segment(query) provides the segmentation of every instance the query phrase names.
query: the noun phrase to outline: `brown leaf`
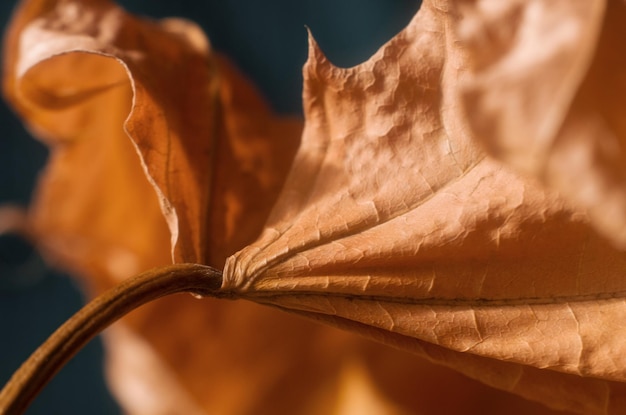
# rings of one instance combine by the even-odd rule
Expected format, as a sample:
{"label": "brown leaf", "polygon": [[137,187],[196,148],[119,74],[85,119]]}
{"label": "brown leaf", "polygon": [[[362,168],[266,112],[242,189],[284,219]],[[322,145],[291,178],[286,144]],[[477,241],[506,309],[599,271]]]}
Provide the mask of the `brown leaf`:
{"label": "brown leaf", "polygon": [[575,204],[588,211],[594,226],[621,248],[626,247],[626,127],[623,116],[626,101],[622,92],[626,83],[626,61],[621,50],[626,31],[626,5],[620,1],[556,2],[508,2],[504,4],[462,1],[463,17],[459,29],[460,40],[471,59],[461,93],[469,124],[491,154],[526,174],[534,175]]}
{"label": "brown leaf", "polygon": [[[86,276],[96,293],[139,270],[169,262],[170,232],[174,235],[176,259],[201,261],[219,266],[227,255],[253,241],[261,228],[290,163],[300,123],[275,118],[245,80],[228,63],[207,48],[203,35],[191,23],[175,20],[155,22],[134,18],[105,0],[22,1],[7,38],[4,91],[34,132],[53,145],[52,159],[37,192],[37,202],[31,213],[38,237],[50,256]],[[368,408],[397,414],[407,408],[412,413],[502,413],[505,407],[508,413],[552,413],[532,404],[498,392],[400,352],[251,303],[198,302],[181,295],[156,302],[131,315],[107,337],[112,385],[128,413],[198,413],[253,414],[308,413],[346,413],[363,406],[363,394],[368,394]],[[160,203],[168,222],[162,220]],[[447,398],[452,389],[456,399]]]}
{"label": "brown leaf", "polygon": [[[81,262],[80,257],[96,258],[98,250],[125,250],[155,266],[169,261],[154,241],[163,241],[166,234],[154,196],[155,189],[171,234],[177,260],[223,265],[224,258],[252,240],[257,234],[280,188],[298,142],[301,123],[295,120],[276,120],[248,83],[222,58],[209,52],[207,40],[195,25],[181,20],[147,21],[132,17],[107,0],[60,1],[53,7],[46,1],[25,2],[9,32],[5,73],[5,92],[38,136],[56,144],[35,215],[42,234],[56,250],[63,241],[65,254],[73,257],[71,262]],[[147,267],[142,263],[114,273],[125,277]],[[61,203],[63,208],[51,214],[49,206]],[[107,206],[107,215],[94,215],[101,206]],[[86,243],[99,245],[83,253]],[[122,261],[109,257],[109,264]],[[102,251],[102,258],[114,254]]]}
{"label": "brown leaf", "polygon": [[[32,226],[41,244],[47,248],[51,257],[80,274],[103,275],[115,279],[157,265],[168,264],[169,232],[162,217],[154,191],[146,179],[135,150],[122,127],[131,109],[132,91],[124,67],[108,55],[82,52],[87,46],[98,47],[98,39],[87,38],[80,33],[93,25],[97,17],[95,12],[82,13],[77,4],[61,3],[56,11],[48,1],[23,4],[10,29],[6,43],[4,93],[27,121],[31,130],[53,146],[47,168],[37,192],[35,205],[31,210]],[[52,34],[66,29],[68,34],[60,39]],[[107,206],[108,215],[97,215],[102,206]],[[48,20],[39,17],[50,15]]]}
{"label": "brown leaf", "polygon": [[223,289],[236,296],[286,309],[385,341],[455,368],[486,383],[559,408],[587,414],[623,412],[626,375],[624,331],[620,323],[626,316],[624,304],[626,255],[612,247],[589,228],[586,216],[534,181],[521,178],[477,148],[464,122],[457,99],[467,57],[452,29],[458,18],[445,2],[428,1],[407,28],[364,64],[348,69],[339,69],[328,62],[312,39],[304,71],[306,123],[302,143],[283,192],[259,240],[227,260]]}

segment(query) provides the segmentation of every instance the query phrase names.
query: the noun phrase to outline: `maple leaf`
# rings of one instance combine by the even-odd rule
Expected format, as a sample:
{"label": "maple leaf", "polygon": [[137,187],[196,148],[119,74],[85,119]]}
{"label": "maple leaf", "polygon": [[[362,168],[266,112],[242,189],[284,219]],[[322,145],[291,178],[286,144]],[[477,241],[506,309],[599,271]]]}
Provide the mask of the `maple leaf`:
{"label": "maple leaf", "polygon": [[624,305],[626,255],[595,234],[585,215],[535,181],[522,178],[478,149],[459,109],[458,95],[467,57],[453,29],[458,19],[451,2],[424,2],[423,6],[409,26],[364,64],[344,70],[330,65],[312,39],[309,58],[304,70],[306,124],[302,142],[284,191],[258,240],[227,260],[222,289],[234,296],[276,306],[364,334],[430,358],[490,384],[558,408],[585,413],[616,413],[624,410],[626,351],[620,322],[626,313]]}
{"label": "maple leaf", "polygon": [[[192,23],[176,20],[155,22],[134,18],[107,1],[78,2],[74,1],[46,2],[23,2],[8,35],[4,90],[35,134],[52,144],[52,156],[31,211],[31,227],[40,247],[52,258],[84,278],[94,295],[138,271],[170,263],[170,232],[175,236],[176,258],[221,265],[226,257],[252,240],[259,231],[291,161],[301,128],[301,121],[276,119],[248,83],[222,58],[209,50],[203,35]],[[270,411],[285,412],[312,392],[293,382],[293,371],[309,373],[307,381],[324,389],[326,382],[342,373],[341,357],[352,342],[340,341],[306,352],[311,345],[339,335],[252,304],[200,303],[184,298],[171,298],[143,309],[108,336],[107,345],[117,395],[130,410],[193,413],[205,410],[222,413]],[[150,400],[136,401],[133,392],[138,381],[156,390]],[[271,347],[277,329],[294,334],[294,341]],[[296,388],[292,400],[275,401],[274,392]],[[255,345],[259,350],[274,349],[263,357],[232,345]],[[321,367],[309,353],[321,354],[334,346]],[[319,391],[322,396],[310,395],[314,401],[328,395],[328,406],[333,406],[333,391]],[[142,359],[127,352],[140,348]],[[170,226],[163,221],[159,200]],[[156,379],[145,379],[149,372]]]}
{"label": "maple leaf", "polygon": [[[412,23],[369,61],[352,69],[338,69],[328,62],[311,39],[309,60],[305,68],[305,131],[287,183],[260,237],[253,243],[283,181],[297,143],[298,123],[277,120],[229,65],[209,49],[200,31],[185,20],[150,22],[131,17],[108,1],[32,1],[23,2],[9,34],[5,72],[5,92],[37,135],[57,144],[33,213],[35,233],[55,258],[98,281],[96,292],[136,270],[167,262],[170,238],[175,259],[220,265],[226,256],[250,243],[227,262],[222,293],[280,307],[392,344],[454,368],[494,386],[561,408],[589,413],[622,408],[618,393],[623,392],[619,320],[624,286],[620,279],[625,257],[592,232],[586,214],[532,180],[523,179],[484,153],[466,123],[461,97],[469,91],[468,60],[455,29],[459,15],[448,2],[426,2]],[[177,297],[149,307],[126,322],[132,331],[116,330],[109,343],[118,368],[129,364],[122,343],[140,350],[155,377],[169,378],[162,356],[185,383],[160,385],[169,404],[159,409],[195,413],[207,408],[224,412],[286,412],[303,399],[292,373],[307,373],[318,385],[331,381],[374,397],[382,385],[368,383],[366,377],[395,377],[395,385],[410,382],[424,365],[389,350],[244,303],[202,307]],[[336,395],[318,388],[306,406],[350,410]],[[395,363],[393,376],[371,363],[380,359]],[[233,350],[233,345],[255,346],[253,358],[246,350]],[[383,395],[378,402],[392,414],[394,410]],[[287,331],[291,337],[277,345],[274,339]],[[119,394],[125,395],[124,380],[117,380]],[[127,400],[135,413],[147,410]],[[219,373],[207,387],[207,373]],[[92,213],[107,205],[105,216]],[[176,337],[162,336],[166,326]],[[206,389],[214,393],[201,401]],[[63,214],[49,208],[56,203]],[[220,315],[230,324],[218,324]]]}
{"label": "maple leaf", "polygon": [[[34,210],[35,227],[44,239],[55,239],[49,246],[80,264],[81,257],[109,259],[108,264],[132,263],[133,254],[154,265],[170,262],[153,242],[171,239],[176,260],[208,263],[220,267],[226,256],[243,246],[258,233],[289,166],[301,132],[301,122],[293,119],[276,120],[254,91],[225,59],[213,53],[199,28],[187,21],[172,19],[156,22],[133,18],[109,1],[61,1],[57,2],[26,1],[9,30],[5,66],[5,95],[20,111],[35,134],[54,145],[44,184]],[[122,276],[147,268],[141,263],[123,270],[107,271]],[[153,202],[155,190],[169,229],[163,228],[159,206]],[[94,209],[107,204],[108,215],[93,215]],[[63,203],[53,214],[48,206]],[[108,180],[102,180],[101,171],[109,171]],[[86,244],[100,244],[86,253]],[[98,192],[87,191],[97,184]],[[112,232],[117,225],[122,231]]]}
{"label": "maple leaf", "polygon": [[[297,120],[277,120],[250,86],[228,62],[209,49],[203,35],[193,24],[178,19],[156,22],[134,18],[108,1],[21,2],[6,39],[4,93],[34,132],[52,147],[51,158],[37,190],[35,203],[29,213],[29,231],[48,258],[82,278],[94,296],[138,271],[170,263],[170,233],[178,236],[173,239],[176,259],[221,265],[226,257],[252,241],[260,230],[292,159],[301,125]],[[494,391],[399,352],[248,303],[197,302],[185,297],[174,297],[146,306],[109,331],[105,337],[109,382],[116,396],[128,413],[291,413],[296,406],[303,411],[347,413],[364,402],[379,413],[397,413],[403,406],[428,413],[441,409],[453,414],[487,399],[497,408],[512,405],[522,411],[530,405]],[[437,398],[445,387],[458,389],[459,399],[454,402]],[[136,396],[137,385],[152,393]],[[420,385],[421,396],[405,385]]]}

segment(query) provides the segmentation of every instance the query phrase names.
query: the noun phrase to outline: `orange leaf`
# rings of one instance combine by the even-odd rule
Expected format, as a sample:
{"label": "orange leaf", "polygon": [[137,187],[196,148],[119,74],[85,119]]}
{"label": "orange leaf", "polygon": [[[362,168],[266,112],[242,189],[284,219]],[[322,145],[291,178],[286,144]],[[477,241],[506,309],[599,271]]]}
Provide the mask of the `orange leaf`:
{"label": "orange leaf", "polygon": [[446,2],[426,1],[410,25],[363,65],[343,70],[328,62],[312,39],[305,74],[305,106],[307,123],[300,148],[284,190],[259,240],[227,260],[223,290],[235,296],[283,308],[388,342],[453,367],[484,382],[558,408],[589,414],[623,411],[626,374],[626,334],[620,323],[626,316],[624,304],[626,255],[614,249],[588,226],[586,216],[532,180],[519,177],[476,146],[459,110],[458,95],[467,57],[452,31],[457,14],[445,9]]}
{"label": "orange leaf", "polygon": [[[192,24],[178,19],[155,22],[133,18],[107,0],[22,1],[7,37],[4,92],[35,133],[53,145],[52,158],[40,186],[32,217],[36,234],[50,256],[87,277],[97,292],[138,271],[169,262],[170,238],[176,260],[205,262],[220,267],[226,257],[256,239],[281,186],[298,142],[300,123],[276,118],[242,77],[222,58],[210,51],[203,34]],[[421,72],[407,72],[395,62],[379,59],[352,70],[342,71],[325,62],[316,48],[308,67],[307,131],[292,177],[269,223],[286,227],[296,245],[281,247],[299,254],[280,264],[271,261],[285,259],[284,252],[267,251],[269,263],[261,266],[251,299],[316,312],[310,315],[376,337],[476,375],[484,368],[483,380],[503,388],[500,369],[509,375],[521,366],[475,358],[389,332],[366,329],[319,313],[325,305],[353,296],[354,281],[377,296],[388,285],[393,296],[394,266],[385,251],[413,231],[401,226],[379,236],[371,226],[404,219],[426,197],[459,214],[448,228],[438,229],[445,217],[423,225],[435,231],[424,243],[425,255],[434,255],[423,269],[498,230],[504,250],[498,245],[478,246],[436,279],[452,276],[470,260],[472,266],[502,253],[515,258],[518,246],[510,239],[526,224],[525,235],[551,223],[539,236],[570,227],[569,216],[557,197],[525,184],[483,156],[457,123],[455,106],[444,106],[445,125],[439,123],[440,94],[447,103],[454,88],[442,92],[437,84],[443,63],[442,48],[426,52]],[[369,396],[367,408],[391,414],[404,411],[463,413],[487,400],[496,414],[506,409],[538,413],[541,409],[385,347],[249,303],[194,302],[187,297],[174,297],[150,305],[133,315],[107,337],[114,389],[130,413],[292,413],[295,407],[311,413],[347,413],[363,406],[362,394]],[[434,42],[413,25],[378,56],[405,49],[410,62],[413,51],[442,42],[440,19],[421,20]],[[466,184],[466,173],[478,181],[472,194],[490,196],[489,181],[513,185],[502,197],[465,207],[449,183]],[[476,226],[473,232],[430,252],[427,248],[460,227]],[[380,308],[371,312],[372,298],[365,298],[367,313],[342,306],[344,317],[378,319]],[[343,234],[370,245],[360,253],[329,241]],[[326,283],[330,300],[298,295],[302,289],[314,291]],[[387,72],[417,86],[391,91]],[[400,260],[408,282],[414,261],[407,253]],[[525,244],[529,258],[551,245]],[[539,271],[548,264],[547,253],[527,267]],[[510,200],[527,190],[530,195],[519,197],[520,211],[511,213]],[[394,149],[378,145],[387,137],[401,137]],[[136,398],[136,385],[153,392],[146,400]],[[450,55],[445,80],[453,79],[455,56]],[[470,281],[465,305],[472,304],[477,287]],[[360,119],[352,116],[358,105],[372,111]],[[587,235],[586,224],[574,223],[581,239]],[[486,217],[472,217],[475,206],[483,207]],[[415,177],[397,174],[398,168],[413,169]],[[545,217],[530,209],[546,204]],[[522,384],[518,389],[531,396],[532,386]],[[509,273],[506,280],[514,287],[517,274]],[[459,399],[447,399],[448,387]],[[279,271],[275,280],[263,272]],[[255,298],[267,288],[271,296]],[[441,151],[450,153],[442,166]],[[362,278],[374,268],[380,274]],[[455,328],[443,322],[442,331]],[[282,278],[293,270],[293,280]],[[297,261],[312,260],[306,267]],[[498,228],[497,220],[510,227]],[[307,258],[310,247],[317,253]],[[440,199],[450,189],[448,200]]]}
{"label": "orange leaf", "polygon": [[[226,257],[256,237],[280,187],[296,148],[301,127],[299,121],[275,119],[247,82],[223,58],[211,53],[200,29],[186,21],[169,19],[158,23],[137,19],[105,0],[87,2],[61,1],[49,10],[49,2],[26,1],[9,32],[5,73],[5,92],[36,134],[55,145],[35,214],[40,232],[54,250],[61,250],[75,262],[100,256],[102,268],[125,262],[130,264],[133,254],[145,262],[113,272],[125,276],[168,261],[160,249],[167,230],[163,230],[150,182],[156,191],[171,234],[176,260],[209,263],[220,267]],[[49,206],[62,204],[60,211],[50,212]],[[102,206],[107,206],[107,214],[95,215]],[[85,243],[96,245],[86,253]]]}

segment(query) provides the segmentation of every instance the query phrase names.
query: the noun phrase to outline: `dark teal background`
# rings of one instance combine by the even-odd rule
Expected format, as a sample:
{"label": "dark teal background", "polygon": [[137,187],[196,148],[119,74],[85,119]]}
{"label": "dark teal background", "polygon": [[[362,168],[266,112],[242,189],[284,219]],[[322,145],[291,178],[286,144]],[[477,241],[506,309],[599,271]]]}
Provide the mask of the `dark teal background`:
{"label": "dark teal background", "polygon": [[[214,1],[188,0],[126,0],[117,2],[134,13],[155,17],[182,16],[199,22],[208,34],[214,47],[232,58],[237,64],[257,85],[276,110],[285,113],[301,113],[301,68],[306,58],[307,48],[305,25],[309,27],[323,50],[337,66],[352,66],[366,59],[407,24],[419,6],[417,0],[227,0]],[[26,242],[13,235],[1,235],[0,240],[0,384],[4,383],[24,359],[59,325],[81,307],[82,298],[67,276],[48,268]],[[119,410],[108,395],[102,379],[101,359],[102,347],[100,342],[93,341],[71,361],[43,391],[28,411],[28,415],[81,414],[118,414]],[[42,145],[31,139],[4,103],[0,103],[0,203],[28,204],[37,174],[45,162],[46,152]],[[4,28],[9,18],[14,2],[4,0],[0,5],[0,24]]]}

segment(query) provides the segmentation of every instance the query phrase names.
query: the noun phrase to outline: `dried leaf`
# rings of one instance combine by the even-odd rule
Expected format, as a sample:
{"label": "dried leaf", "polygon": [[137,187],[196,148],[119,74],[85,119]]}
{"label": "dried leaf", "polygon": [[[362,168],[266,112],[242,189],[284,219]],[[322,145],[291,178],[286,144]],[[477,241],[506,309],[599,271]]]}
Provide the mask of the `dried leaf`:
{"label": "dried leaf", "polygon": [[[86,277],[95,294],[136,272],[169,262],[170,230],[175,234],[180,223],[178,256],[189,261],[202,258],[219,267],[227,256],[251,241],[260,230],[290,164],[301,127],[300,121],[276,119],[251,87],[227,62],[202,46],[204,38],[192,24],[170,20],[159,23],[133,18],[107,1],[60,1],[56,3],[32,1],[22,3],[7,40],[5,92],[36,134],[53,144],[53,153],[31,213],[40,244],[46,246],[49,256]],[[327,338],[328,330],[303,324],[298,319],[252,305],[235,307],[227,303],[198,303],[186,297],[170,299],[143,309],[125,322],[133,333],[138,333],[177,376],[155,382],[180,382],[189,393],[189,402],[171,401],[161,389],[156,396],[162,411],[170,413],[196,406],[218,413],[258,413],[259,409],[282,412],[274,402],[276,390],[294,388],[293,401],[283,400],[279,404],[292,408],[312,391],[293,382],[292,371],[309,373],[309,382],[322,385],[337,372],[327,370],[340,359],[341,350],[323,366],[303,367],[303,348]],[[277,337],[273,330],[299,332],[302,348],[286,341],[283,349],[270,346]],[[115,355],[124,355],[128,342],[110,341],[108,350]],[[262,359],[248,349],[232,346],[243,345],[276,350]],[[115,379],[132,372],[132,367],[116,365],[111,375]],[[155,185],[171,226],[167,228],[151,185]],[[205,246],[207,235],[213,235],[211,246]],[[271,324],[272,330],[257,330]],[[142,386],[151,390],[150,380]]]}
{"label": "dried leaf", "polygon": [[276,306],[376,338],[453,367],[484,382],[558,408],[585,413],[616,413],[625,410],[626,346],[620,321],[626,317],[624,272],[626,257],[593,232],[585,214],[532,180],[523,179],[484,153],[474,142],[459,107],[458,97],[467,57],[452,28],[459,22],[450,2],[427,1],[409,26],[363,65],[343,70],[328,62],[312,39],[304,71],[306,123],[302,143],[284,190],[259,240],[227,260],[223,289],[234,296]]}
{"label": "dried leaf", "polygon": [[[108,264],[130,262],[133,254],[145,262],[113,272],[124,277],[151,266],[169,262],[155,241],[168,240],[153,193],[156,189],[178,260],[222,265],[225,257],[251,241],[258,233],[280,187],[295,151],[301,126],[299,120],[276,120],[248,83],[223,58],[211,53],[200,29],[186,21],[169,19],[157,23],[134,18],[106,0],[54,2],[36,1],[25,2],[10,29],[5,64],[5,94],[25,117],[35,134],[56,145],[34,216],[43,239],[54,240],[49,246],[72,258],[66,262],[82,262],[81,258],[101,257]],[[101,206],[107,206],[107,215],[94,215]],[[61,203],[63,208],[52,213],[48,207]],[[86,244],[98,244],[86,251]]]}
{"label": "dried leaf", "polygon": [[[106,0],[23,1],[8,34],[4,91],[37,135],[52,143],[54,150],[32,214],[38,235],[52,257],[90,277],[95,293],[137,270],[168,262],[169,239],[173,239],[176,259],[221,265],[224,258],[255,239],[286,173],[297,143],[298,122],[276,119],[247,84],[223,59],[210,51],[201,32],[190,23],[177,20],[154,22],[133,18]],[[416,89],[396,90],[393,99],[385,98],[386,82],[378,73],[406,73],[391,60],[371,61],[376,71],[340,70],[325,62],[318,51],[309,64],[307,115],[310,120],[292,177],[270,223],[294,224],[294,252],[303,252],[298,238],[322,243],[341,234],[366,242],[373,234],[366,229],[402,211],[396,219],[400,220],[425,197],[440,201],[450,182],[466,183],[465,172],[480,182],[474,193],[490,197],[489,180],[514,184],[507,196],[483,202],[485,216],[471,219],[459,199],[453,204],[463,221],[423,242],[425,247],[471,222],[475,232],[437,250],[425,251],[429,265],[498,228],[504,249],[492,244],[455,259],[458,269],[503,254],[517,258],[514,237],[523,223],[526,235],[540,228],[544,220],[550,225],[541,235],[571,227],[568,218],[582,216],[560,211],[562,202],[499,168],[468,140],[457,121],[455,105],[445,107],[446,126],[438,125],[439,83],[443,48],[428,50],[443,40],[439,19],[424,19],[418,31],[413,23],[406,33],[434,30],[435,42],[426,35],[416,44],[404,34],[391,43],[409,52],[426,46],[426,73],[408,73],[408,83],[416,78],[419,95],[434,97],[434,101],[414,101]],[[366,392],[380,411],[468,413],[468,408],[492,408],[493,412],[540,413],[541,409],[389,349],[249,303],[194,302],[185,297],[173,297],[140,310],[109,338],[114,386],[130,413],[292,413],[295,407],[311,413],[348,413],[363,402],[353,397]],[[290,287],[295,293],[274,303],[317,312],[309,314],[414,351],[469,373],[495,374],[485,381],[503,388],[500,369],[510,375],[522,366],[462,354],[388,332],[364,327],[318,313],[338,292],[347,300],[353,295],[354,281],[378,289],[388,285],[393,296],[393,267],[386,252],[397,235],[374,237],[359,266],[359,253],[331,242],[326,268],[313,261],[306,270],[323,275],[307,288],[296,266]],[[520,190],[530,192],[519,201],[522,210],[511,215],[508,228],[494,225],[511,206],[507,198]],[[371,140],[360,140],[359,120],[350,115],[359,104],[376,111],[362,120]],[[302,288],[317,289],[327,274],[330,300],[297,295]],[[405,136],[394,152],[381,152],[375,135],[385,136]],[[524,255],[545,254],[527,268],[535,270],[548,266],[547,252],[528,242]],[[385,157],[415,166],[416,177],[401,177]],[[319,239],[309,239],[315,208],[320,207]],[[452,154],[444,170],[439,170],[439,143]],[[409,144],[418,142],[422,133],[436,139],[429,150]],[[554,392],[553,388],[529,394],[528,389],[543,387],[540,383],[518,387],[528,395]],[[267,280],[271,295],[285,287],[280,280]],[[337,278],[326,271],[343,272],[346,265],[355,279]],[[446,79],[453,79],[455,55],[449,54]],[[409,277],[414,260],[408,256],[399,260]],[[128,362],[128,351],[140,350],[144,359]],[[154,392],[148,400],[137,400],[136,389]],[[543,203],[549,205],[543,214],[524,215]],[[370,310],[356,317],[378,317],[384,308]],[[583,240],[588,229],[581,223],[574,225]],[[366,283],[361,277],[375,269],[379,272]],[[394,47],[381,51],[394,59]],[[337,90],[323,86],[330,77]],[[514,289],[515,272],[506,275]],[[472,291],[462,305],[472,306]],[[418,109],[417,116],[397,108]],[[447,103],[455,88],[444,91]],[[335,191],[341,204],[332,207]],[[336,155],[353,154],[345,162]],[[485,266],[486,296],[490,289]],[[455,273],[454,265],[441,272]],[[454,325],[442,325],[443,334]],[[458,399],[446,399],[451,390]],[[451,136],[440,135],[444,126]],[[318,133],[329,127],[326,138]],[[416,195],[406,195],[413,185]],[[447,295],[454,299],[456,286]]]}
{"label": "dried leaf", "polygon": [[534,175],[575,204],[588,211],[594,226],[620,248],[626,247],[626,126],[623,120],[626,101],[622,92],[626,83],[624,54],[620,52],[626,32],[626,4],[618,1],[599,1],[577,2],[560,1],[470,2],[463,1],[461,10],[463,15],[458,30],[460,41],[471,59],[461,93],[472,129],[491,154],[526,174]]}

